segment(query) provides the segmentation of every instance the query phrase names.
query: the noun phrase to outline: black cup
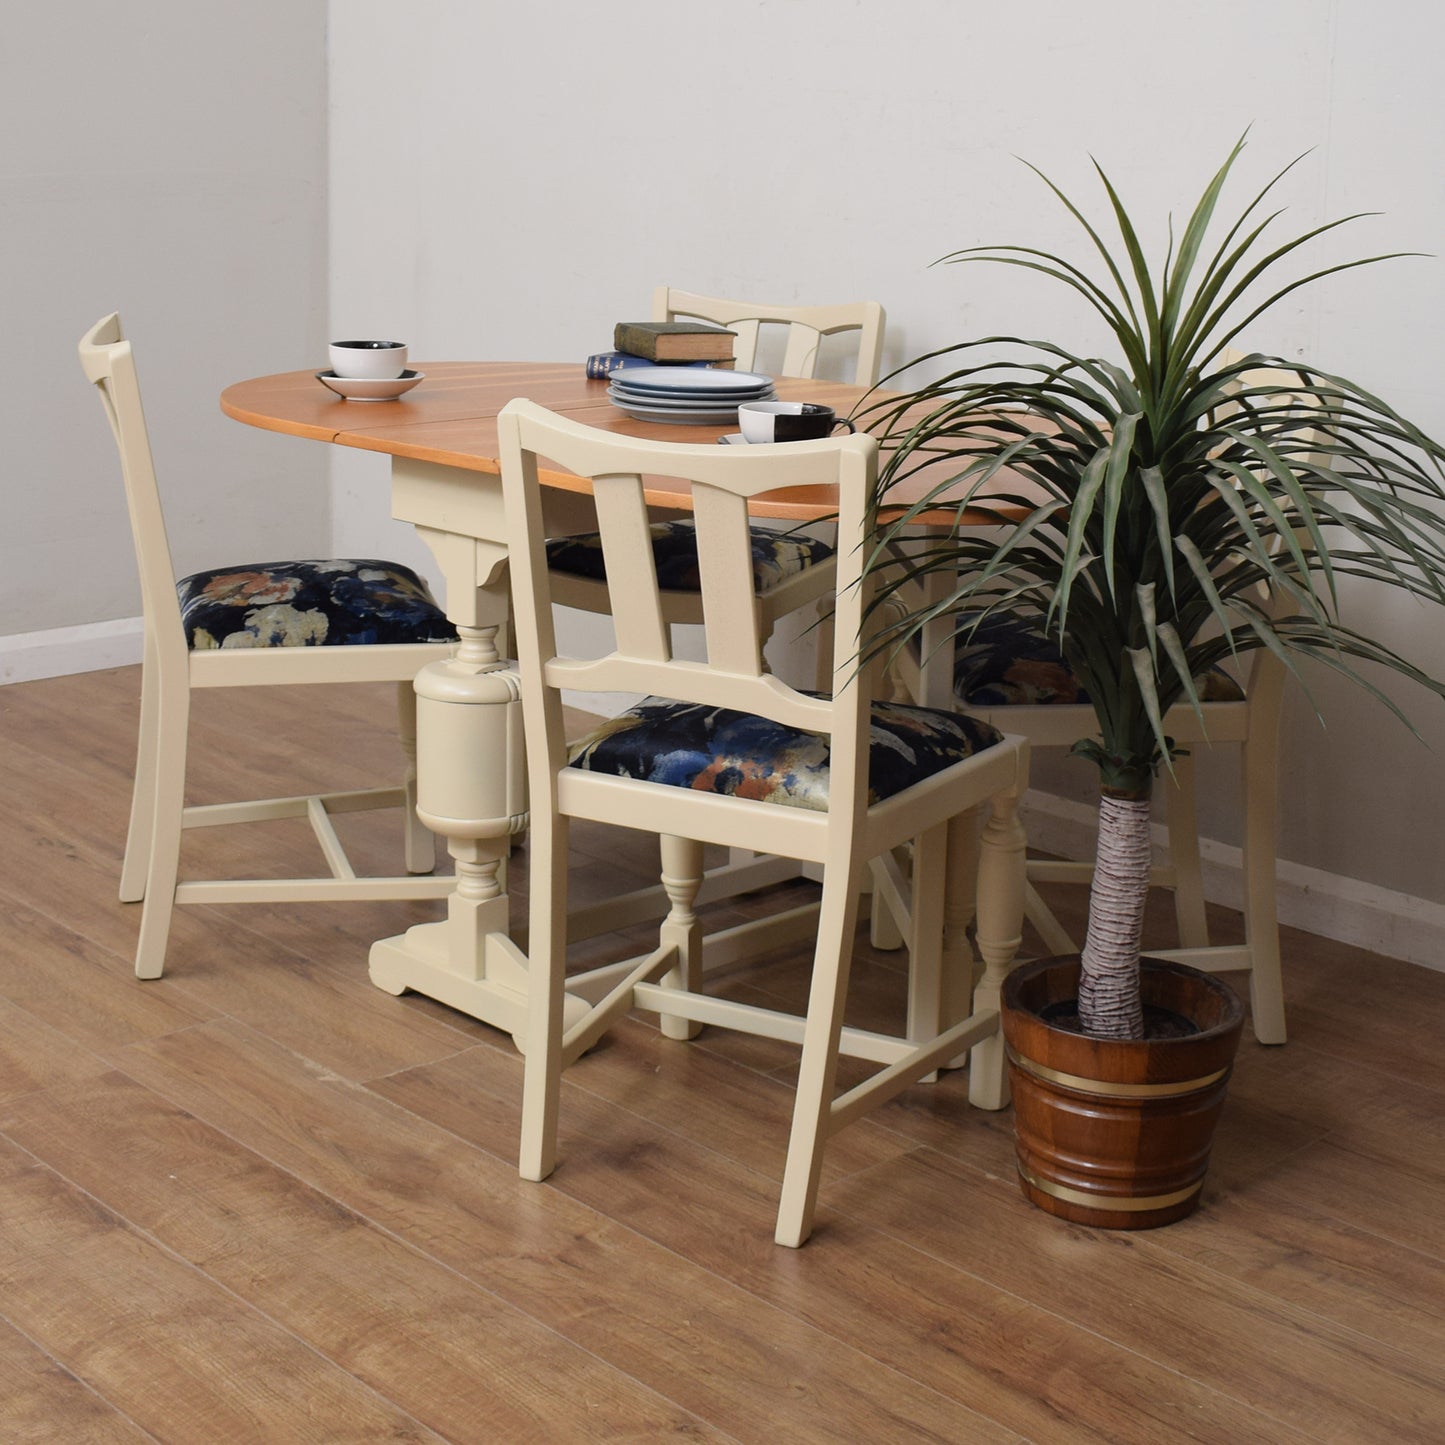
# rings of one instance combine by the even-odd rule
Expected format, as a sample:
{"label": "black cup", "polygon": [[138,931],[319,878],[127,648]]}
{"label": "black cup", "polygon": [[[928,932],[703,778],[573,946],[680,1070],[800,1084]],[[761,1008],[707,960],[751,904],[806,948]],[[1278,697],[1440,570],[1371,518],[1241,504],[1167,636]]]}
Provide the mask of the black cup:
{"label": "black cup", "polygon": [[[783,442],[818,439],[829,436],[840,420],[832,407],[815,403],[753,402],[739,405],[739,420],[744,436],[751,442]],[[855,430],[854,424],[845,418],[840,421],[851,432]]]}

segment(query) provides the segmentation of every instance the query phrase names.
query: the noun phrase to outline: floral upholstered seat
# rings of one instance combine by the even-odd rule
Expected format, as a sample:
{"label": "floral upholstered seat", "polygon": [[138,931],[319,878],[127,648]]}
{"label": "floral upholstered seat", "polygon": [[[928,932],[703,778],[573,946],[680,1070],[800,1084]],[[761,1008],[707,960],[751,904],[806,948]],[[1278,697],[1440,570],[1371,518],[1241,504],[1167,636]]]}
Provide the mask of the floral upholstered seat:
{"label": "floral upholstered seat", "polygon": [[[1089,704],[1090,696],[1068,666],[1060,650],[1032,618],[998,612],[976,624],[974,615],[960,618],[954,664],[953,693],[961,704],[978,708],[1025,705]],[[1239,701],[1245,695],[1237,682],[1220,668],[1194,679],[1201,701]]]}
{"label": "floral upholstered seat", "polygon": [[[742,712],[649,697],[569,746],[569,766],[585,770],[822,812],[828,809],[829,751],[825,738]],[[873,703],[871,711],[869,770],[869,803],[878,803],[1001,741],[1003,735],[988,724],[959,713],[892,703]]]}
{"label": "floral upholstered seat", "polygon": [[[780,582],[834,556],[834,548],[822,540],[794,531],[781,532],[758,526],[750,526],[754,588],[761,591],[777,586]],[[650,523],[653,554],[659,585],[664,591],[698,592],[699,588],[696,527],[689,520]],[[599,532],[546,540],[548,569],[601,582],[606,576]]]}
{"label": "floral upholstered seat", "polygon": [[201,572],[179,581],[177,589],[187,643],[191,649],[290,647],[440,642],[456,639],[456,631],[434,600],[425,582],[410,567],[369,558],[252,564]]}

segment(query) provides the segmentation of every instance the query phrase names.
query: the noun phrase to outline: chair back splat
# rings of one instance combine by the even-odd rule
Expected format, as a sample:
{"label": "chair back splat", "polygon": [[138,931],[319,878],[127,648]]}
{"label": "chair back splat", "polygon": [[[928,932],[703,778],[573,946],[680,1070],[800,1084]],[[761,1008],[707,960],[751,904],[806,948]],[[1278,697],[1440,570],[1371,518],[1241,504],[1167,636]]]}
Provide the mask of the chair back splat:
{"label": "chair back splat", "polygon": [[735,364],[739,370],[752,370],[764,326],[786,327],[785,351],[779,370],[781,376],[815,377],[823,337],[856,332],[858,345],[853,381],[859,385],[876,385],[881,365],[885,312],[875,301],[801,306],[752,302],[705,296],[662,285],[654,292],[653,319],[666,322],[688,317],[727,327],[736,333]]}

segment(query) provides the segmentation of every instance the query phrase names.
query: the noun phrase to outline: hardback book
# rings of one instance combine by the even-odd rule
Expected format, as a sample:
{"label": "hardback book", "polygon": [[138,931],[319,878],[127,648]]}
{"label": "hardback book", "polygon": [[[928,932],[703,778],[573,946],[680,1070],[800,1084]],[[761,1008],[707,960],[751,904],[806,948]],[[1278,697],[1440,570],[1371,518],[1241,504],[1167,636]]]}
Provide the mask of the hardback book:
{"label": "hardback book", "polygon": [[712,361],[733,359],[736,333],[710,324],[695,322],[646,322],[617,323],[614,336],[615,350],[658,362],[706,360]]}
{"label": "hardback book", "polygon": [[734,369],[733,359],[717,361],[706,360],[686,362],[654,362],[623,351],[612,350],[591,355],[587,358],[586,374],[589,379],[602,379],[621,368],[645,368],[661,366],[712,369]]}

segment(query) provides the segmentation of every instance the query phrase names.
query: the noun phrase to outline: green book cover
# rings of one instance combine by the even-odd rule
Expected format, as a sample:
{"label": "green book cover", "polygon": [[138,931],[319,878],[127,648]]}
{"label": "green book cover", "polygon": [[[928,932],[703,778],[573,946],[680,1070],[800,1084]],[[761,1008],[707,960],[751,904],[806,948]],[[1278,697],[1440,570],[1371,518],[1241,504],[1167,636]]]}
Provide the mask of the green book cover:
{"label": "green book cover", "polygon": [[617,323],[614,335],[614,349],[651,360],[714,360],[731,359],[736,334],[724,328],[700,322],[644,322]]}

